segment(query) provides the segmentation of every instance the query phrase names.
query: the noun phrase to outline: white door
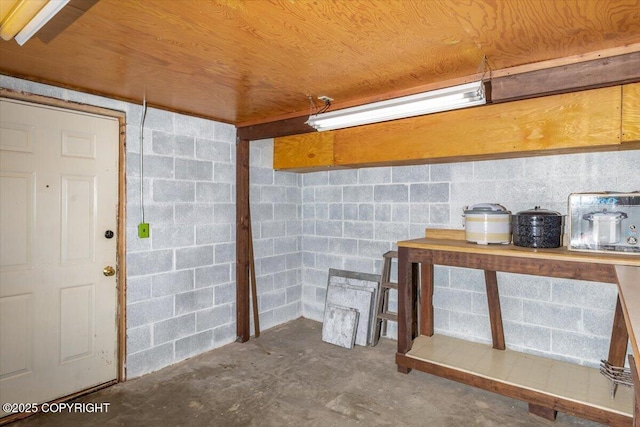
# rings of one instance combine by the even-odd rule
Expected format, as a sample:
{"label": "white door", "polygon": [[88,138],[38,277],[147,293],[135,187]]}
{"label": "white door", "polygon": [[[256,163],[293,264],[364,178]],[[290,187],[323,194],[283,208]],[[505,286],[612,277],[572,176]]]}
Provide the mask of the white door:
{"label": "white door", "polygon": [[[116,267],[116,251],[119,125],[118,120],[0,98],[0,402],[41,403],[113,380],[117,375],[116,276],[104,276],[103,269],[107,266]],[[115,234],[111,239],[104,237],[108,229]]]}

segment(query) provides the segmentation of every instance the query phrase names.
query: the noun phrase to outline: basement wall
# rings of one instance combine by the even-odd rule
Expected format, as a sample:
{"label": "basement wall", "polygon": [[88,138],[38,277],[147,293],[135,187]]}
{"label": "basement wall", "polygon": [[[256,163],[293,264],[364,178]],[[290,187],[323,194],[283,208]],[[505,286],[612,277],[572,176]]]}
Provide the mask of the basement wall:
{"label": "basement wall", "polygon": [[[539,206],[567,214],[567,196],[573,192],[616,190],[623,191],[640,190],[640,150],[631,151],[564,155],[432,165],[372,168],[310,173],[302,175],[302,196],[303,316],[322,321],[327,283],[327,269],[334,268],[381,274],[382,253],[396,248],[396,241],[423,237],[425,227],[463,228],[463,206],[484,202],[499,202],[514,212]],[[617,292],[615,285],[501,273],[497,273],[506,343],[509,348],[581,364],[596,365],[607,355]],[[480,342],[491,343],[487,304],[482,271],[436,266],[434,300],[436,332]],[[395,339],[397,330],[395,323],[390,323],[389,335]],[[394,311],[398,303],[395,291],[390,302]]]}
{"label": "basement wall", "polygon": [[[127,378],[136,377],[231,342],[235,340],[235,126],[149,108],[144,129],[144,190],[145,222],[150,223],[151,235],[150,239],[138,239],[137,226],[140,222],[140,126],[142,106],[0,75],[0,87],[126,112],[126,169],[127,349]],[[301,316],[301,222],[299,217],[301,196],[298,175],[272,171],[270,150],[261,150],[258,143],[255,150],[252,145],[251,171],[252,197],[256,202],[253,226],[256,245],[261,330]]]}

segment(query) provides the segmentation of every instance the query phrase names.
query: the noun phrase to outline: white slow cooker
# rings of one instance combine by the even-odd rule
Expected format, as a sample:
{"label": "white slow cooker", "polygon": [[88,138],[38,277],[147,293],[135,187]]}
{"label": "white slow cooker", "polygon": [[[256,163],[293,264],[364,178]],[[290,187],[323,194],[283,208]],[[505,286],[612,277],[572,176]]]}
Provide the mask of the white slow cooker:
{"label": "white slow cooker", "polygon": [[509,244],[511,241],[511,212],[507,210],[504,206],[494,203],[482,203],[466,207],[464,211],[465,223],[465,236],[467,241],[482,244]]}

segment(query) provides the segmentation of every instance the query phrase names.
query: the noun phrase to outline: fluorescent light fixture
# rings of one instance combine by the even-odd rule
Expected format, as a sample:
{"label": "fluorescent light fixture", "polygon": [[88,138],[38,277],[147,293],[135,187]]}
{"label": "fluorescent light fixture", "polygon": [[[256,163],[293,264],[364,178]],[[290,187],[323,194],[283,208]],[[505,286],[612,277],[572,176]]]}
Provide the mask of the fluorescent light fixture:
{"label": "fluorescent light fixture", "polygon": [[65,6],[70,0],[50,0],[20,31],[15,37],[17,43],[22,46]]}
{"label": "fluorescent light fixture", "polygon": [[483,82],[478,81],[417,94],[344,109],[326,113],[311,115],[306,123],[319,131],[325,131],[398,119],[457,109],[486,104],[486,99]]}

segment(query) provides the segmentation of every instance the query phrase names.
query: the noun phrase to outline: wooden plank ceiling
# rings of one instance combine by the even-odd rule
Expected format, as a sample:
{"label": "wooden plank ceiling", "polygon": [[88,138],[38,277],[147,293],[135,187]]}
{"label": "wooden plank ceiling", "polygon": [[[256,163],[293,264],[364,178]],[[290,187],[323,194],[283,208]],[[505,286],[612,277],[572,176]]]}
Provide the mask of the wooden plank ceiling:
{"label": "wooden plank ceiling", "polygon": [[328,95],[344,106],[365,99],[382,99],[387,94],[475,75],[484,54],[494,70],[612,49],[640,46],[640,0],[227,0],[72,0],[66,13],[76,12],[75,20],[58,14],[36,37],[20,48],[15,41],[0,42],[0,73],[140,103],[144,94],[151,106],[205,117],[242,126],[309,112],[309,96]]}

